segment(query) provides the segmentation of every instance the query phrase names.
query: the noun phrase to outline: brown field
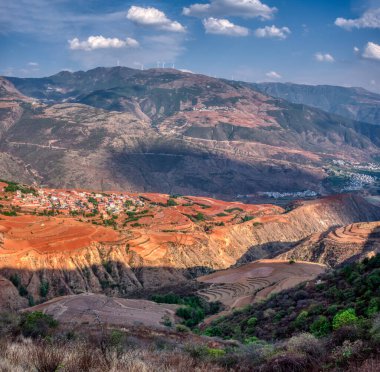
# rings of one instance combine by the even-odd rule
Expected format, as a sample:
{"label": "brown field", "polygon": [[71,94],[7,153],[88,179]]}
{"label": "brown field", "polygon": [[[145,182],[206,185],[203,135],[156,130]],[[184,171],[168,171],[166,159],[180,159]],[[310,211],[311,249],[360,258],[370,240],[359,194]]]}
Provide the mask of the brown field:
{"label": "brown field", "polygon": [[260,260],[239,267],[220,271],[204,276],[197,278],[198,281],[212,284],[208,289],[201,290],[197,293],[208,301],[219,301],[229,308],[233,308],[242,306],[265,299],[272,294],[293,287],[302,282],[314,279],[320,274],[325,271],[325,266],[306,262],[297,262],[290,265],[288,261],[278,260]]}
{"label": "brown field", "polygon": [[23,215],[21,216],[11,217],[1,216],[0,223],[0,231],[3,235],[3,243],[0,247],[0,255],[18,255],[23,254],[29,251],[34,251],[40,254],[59,252],[66,252],[82,248],[87,247],[93,242],[118,242],[122,237],[115,231],[111,229],[80,222],[70,218],[39,217],[30,215]]}
{"label": "brown field", "polygon": [[109,297],[99,294],[86,293],[86,294],[73,295],[55,298],[42,304],[27,309],[24,311],[41,311],[52,316],[61,323],[80,324],[104,324],[122,327],[125,326],[135,326],[142,325],[157,328],[165,328],[164,321],[170,321],[173,325],[175,322],[175,311],[178,305],[159,304],[145,300],[123,299],[124,298]]}

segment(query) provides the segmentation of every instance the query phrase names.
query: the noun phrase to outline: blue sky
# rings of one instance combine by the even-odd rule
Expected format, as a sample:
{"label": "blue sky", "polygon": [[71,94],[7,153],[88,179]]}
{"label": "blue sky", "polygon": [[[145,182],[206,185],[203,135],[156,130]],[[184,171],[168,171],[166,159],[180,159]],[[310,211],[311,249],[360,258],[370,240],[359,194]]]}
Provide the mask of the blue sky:
{"label": "blue sky", "polygon": [[165,67],[172,67],[229,79],[252,81],[270,81],[357,86],[380,92],[380,0],[196,0],[190,1],[148,0],[144,1],[56,0],[0,0],[0,74],[25,77],[47,76],[63,70],[86,70],[94,67],[122,65],[137,68],[150,68],[165,63]]}

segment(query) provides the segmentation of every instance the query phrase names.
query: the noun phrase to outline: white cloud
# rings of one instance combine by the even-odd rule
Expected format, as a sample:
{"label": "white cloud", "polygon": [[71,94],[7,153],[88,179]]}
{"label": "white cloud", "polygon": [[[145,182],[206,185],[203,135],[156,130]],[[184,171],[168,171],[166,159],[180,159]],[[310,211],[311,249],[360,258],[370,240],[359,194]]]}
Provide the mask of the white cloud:
{"label": "white cloud", "polygon": [[356,19],[347,19],[339,17],[335,21],[335,25],[348,30],[355,28],[359,29],[364,28],[380,28],[380,8],[375,9],[371,9],[367,11],[360,17]]}
{"label": "white cloud", "polygon": [[335,62],[335,61],[334,57],[331,54],[327,53],[324,54],[319,52],[314,55],[314,56],[317,61],[322,62],[327,62],[331,63]]}
{"label": "white cloud", "polygon": [[361,51],[360,50],[359,48],[355,46],[353,49],[354,53],[357,54]]}
{"label": "white cloud", "polygon": [[28,66],[34,67],[38,67],[40,65],[36,62],[28,62]]}
{"label": "white cloud", "polygon": [[153,27],[161,30],[175,32],[185,32],[185,27],[178,22],[170,20],[165,14],[165,13],[155,8],[151,7],[143,8],[145,7],[132,6],[128,11],[127,18],[136,24],[143,26]]}
{"label": "white cloud", "polygon": [[233,36],[246,36],[249,34],[249,30],[247,28],[233,24],[233,23],[226,19],[219,19],[211,17],[203,20],[203,24],[207,33],[211,34],[215,34]]}
{"label": "white cloud", "polygon": [[368,42],[364,50],[362,55],[364,58],[378,60],[380,61],[380,45],[377,44],[372,42]]}
{"label": "white cloud", "polygon": [[285,27],[279,28],[274,25],[270,26],[265,26],[264,28],[260,28],[256,29],[254,33],[256,37],[261,38],[272,38],[285,39],[289,36],[291,32],[289,28]]}
{"label": "white cloud", "polygon": [[100,35],[98,36],[90,36],[87,40],[81,41],[77,38],[68,41],[70,49],[75,50],[82,50],[89,51],[97,49],[108,48],[115,48],[134,47],[138,47],[139,43],[135,39],[129,38],[123,40],[116,38],[106,38]]}
{"label": "white cloud", "polygon": [[211,0],[210,3],[202,4],[197,3],[183,8],[183,14],[189,16],[203,17],[212,16],[236,16],[246,18],[254,18],[258,17],[262,19],[271,19],[277,10],[275,7],[270,7],[259,0]]}
{"label": "white cloud", "polygon": [[280,79],[283,77],[280,74],[274,71],[269,71],[271,72],[268,72],[264,75],[267,75],[265,76],[271,79]]}

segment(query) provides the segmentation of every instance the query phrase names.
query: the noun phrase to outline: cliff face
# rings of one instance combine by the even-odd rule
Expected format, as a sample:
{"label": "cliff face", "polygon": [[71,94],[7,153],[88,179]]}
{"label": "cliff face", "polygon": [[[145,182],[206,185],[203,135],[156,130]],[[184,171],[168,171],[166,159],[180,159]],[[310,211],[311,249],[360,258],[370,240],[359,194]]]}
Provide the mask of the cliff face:
{"label": "cliff face", "polygon": [[[60,295],[80,293],[86,291],[122,295],[143,289],[152,289],[185,281],[215,269],[222,269],[238,263],[273,255],[281,249],[314,233],[320,233],[334,226],[341,226],[358,221],[372,221],[380,218],[380,210],[360,198],[348,195],[338,197],[306,202],[288,213],[266,215],[247,222],[216,229],[209,233],[191,228],[184,234],[168,233],[166,242],[156,246],[159,236],[143,232],[131,236],[101,227],[88,227],[89,224],[77,222],[64,226],[68,230],[62,230],[60,234],[65,240],[56,241],[47,236],[44,248],[36,243],[18,244],[19,249],[12,252],[3,248],[0,252],[0,274],[9,279],[18,277],[18,290],[23,286],[35,301]],[[44,222],[34,216],[34,224],[43,226],[51,232],[56,223],[63,229],[63,221],[56,222],[54,218]],[[8,247],[16,246],[17,242],[12,240],[12,233],[3,230],[2,246],[6,242]],[[72,231],[84,231],[79,239]],[[302,260],[313,260],[311,256],[305,256]],[[22,306],[24,302],[19,302],[14,306]]]}

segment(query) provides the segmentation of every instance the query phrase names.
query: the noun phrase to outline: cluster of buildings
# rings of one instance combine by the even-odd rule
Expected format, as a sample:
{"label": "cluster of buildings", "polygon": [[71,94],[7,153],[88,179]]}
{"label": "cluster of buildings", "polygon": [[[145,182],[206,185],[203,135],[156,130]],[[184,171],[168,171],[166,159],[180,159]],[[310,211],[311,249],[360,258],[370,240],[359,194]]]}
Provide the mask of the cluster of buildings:
{"label": "cluster of buildings", "polygon": [[343,191],[357,191],[362,189],[366,186],[369,186],[375,184],[377,180],[377,177],[372,176],[364,174],[352,173],[348,175],[349,177],[349,181],[347,185],[343,188]]}
{"label": "cluster of buildings", "polygon": [[144,206],[144,202],[137,196],[133,196],[120,193],[95,193],[70,190],[40,189],[34,194],[31,193],[25,194],[20,191],[16,191],[12,201],[12,205],[20,207],[24,209],[30,209],[37,212],[46,211],[58,211],[64,214],[68,214],[83,213],[87,214],[94,213],[94,211],[102,217],[107,218],[111,215],[117,215],[124,211],[127,211],[135,207]]}
{"label": "cluster of buildings", "polygon": [[306,191],[290,192],[258,192],[258,195],[276,199],[285,198],[313,198],[318,196],[318,195],[315,191],[309,190],[304,190]]}
{"label": "cluster of buildings", "polygon": [[224,106],[204,106],[200,107],[193,107],[192,110],[193,111],[205,112],[210,111],[236,111],[236,109],[232,107]]}

